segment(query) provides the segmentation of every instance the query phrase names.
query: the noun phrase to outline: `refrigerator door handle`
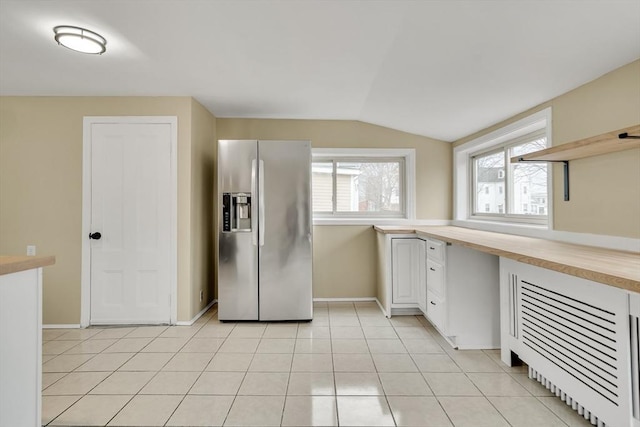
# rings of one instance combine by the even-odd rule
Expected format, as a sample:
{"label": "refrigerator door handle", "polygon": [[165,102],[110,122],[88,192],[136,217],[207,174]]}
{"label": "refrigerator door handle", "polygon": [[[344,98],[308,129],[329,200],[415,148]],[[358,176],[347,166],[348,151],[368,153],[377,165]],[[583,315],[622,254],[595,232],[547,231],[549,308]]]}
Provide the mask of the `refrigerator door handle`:
{"label": "refrigerator door handle", "polygon": [[264,247],[265,231],[265,206],[264,189],[265,185],[264,180],[264,161],[259,159],[258,174],[259,172],[258,184],[258,188],[259,210],[258,217],[259,245]]}
{"label": "refrigerator door handle", "polygon": [[[252,244],[256,247],[258,244],[258,232],[257,228],[258,223],[257,214],[257,210],[252,207],[250,212],[251,218],[251,226]],[[256,183],[257,177],[256,172],[256,159],[253,159],[251,165],[251,195],[254,199],[256,195]]]}

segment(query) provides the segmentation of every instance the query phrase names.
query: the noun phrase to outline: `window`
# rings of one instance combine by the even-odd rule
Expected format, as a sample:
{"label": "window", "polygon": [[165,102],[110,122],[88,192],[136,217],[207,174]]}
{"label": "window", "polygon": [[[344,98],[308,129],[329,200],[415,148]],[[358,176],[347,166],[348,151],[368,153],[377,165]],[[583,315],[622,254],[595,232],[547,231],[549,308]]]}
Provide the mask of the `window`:
{"label": "window", "polygon": [[[552,204],[551,168],[545,163],[524,162],[511,163],[510,158],[552,145],[552,109],[549,107],[458,145],[453,147],[454,165],[454,205],[453,224],[474,228],[500,229],[518,223],[528,223],[534,225],[551,226],[553,213]],[[494,225],[473,223],[479,221],[493,221]],[[525,202],[528,206],[528,213],[522,212]],[[489,212],[485,212],[485,206],[488,202],[490,206]],[[489,188],[489,195],[485,191],[484,186]],[[523,189],[526,185],[526,195]]]}
{"label": "window", "polygon": [[[546,130],[542,129],[505,142],[498,146],[470,156],[472,167],[472,216],[482,216],[487,219],[496,218],[508,218],[512,220],[526,220],[530,222],[546,222],[547,179],[548,179],[547,163],[528,162],[524,163],[511,163],[510,158],[547,148]],[[494,187],[498,187],[498,191],[490,191]]]}
{"label": "window", "polygon": [[407,190],[409,181],[407,171],[409,162],[413,172],[413,150],[384,150],[362,149],[329,150],[314,149],[312,165],[312,190],[314,218],[408,218],[412,216],[412,198]]}

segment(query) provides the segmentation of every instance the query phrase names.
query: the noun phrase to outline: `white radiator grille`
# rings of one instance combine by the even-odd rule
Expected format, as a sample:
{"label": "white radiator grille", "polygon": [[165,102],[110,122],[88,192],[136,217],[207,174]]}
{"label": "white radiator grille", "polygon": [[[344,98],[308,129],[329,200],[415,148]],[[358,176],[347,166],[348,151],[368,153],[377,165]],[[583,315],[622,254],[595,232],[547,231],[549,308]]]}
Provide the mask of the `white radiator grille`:
{"label": "white radiator grille", "polygon": [[631,369],[632,393],[632,408],[633,418],[640,422],[640,318],[636,315],[631,314],[630,317],[630,347]]}
{"label": "white radiator grille", "polygon": [[616,406],[618,406],[620,397],[618,364],[617,341],[622,338],[617,336],[616,322],[620,321],[614,313],[529,282],[521,280],[521,331],[523,344]]}
{"label": "white radiator grille", "polygon": [[518,293],[517,295],[518,287],[518,277],[514,274],[510,274],[509,279],[510,279],[508,288],[509,292],[508,298],[509,298],[508,304],[509,306],[509,332],[512,337],[518,338],[519,320],[520,317],[518,313]]}
{"label": "white radiator grille", "polygon": [[553,393],[574,410],[576,411],[593,425],[597,425],[599,427],[606,427],[605,423],[574,399],[552,383],[533,368],[529,367],[528,374],[530,378],[538,381],[552,393]]}

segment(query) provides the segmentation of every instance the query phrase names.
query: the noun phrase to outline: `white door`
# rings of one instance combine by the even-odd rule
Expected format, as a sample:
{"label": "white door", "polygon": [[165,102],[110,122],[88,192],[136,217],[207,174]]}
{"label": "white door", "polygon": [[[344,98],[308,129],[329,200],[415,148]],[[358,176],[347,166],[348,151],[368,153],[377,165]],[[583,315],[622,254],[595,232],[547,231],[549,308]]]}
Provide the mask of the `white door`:
{"label": "white door", "polygon": [[127,324],[170,323],[170,297],[171,169],[171,125],[167,123],[92,123],[91,128],[91,232],[94,236],[90,241],[91,260],[90,287],[90,324]]}

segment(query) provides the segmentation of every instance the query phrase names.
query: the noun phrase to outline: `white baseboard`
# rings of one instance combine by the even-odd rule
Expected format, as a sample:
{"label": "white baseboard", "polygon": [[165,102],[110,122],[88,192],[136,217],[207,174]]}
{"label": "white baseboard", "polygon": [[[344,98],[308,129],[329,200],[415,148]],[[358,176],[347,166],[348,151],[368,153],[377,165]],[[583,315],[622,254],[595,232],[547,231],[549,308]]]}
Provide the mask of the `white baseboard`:
{"label": "white baseboard", "polygon": [[44,329],[78,329],[81,327],[80,324],[43,324],[42,327]]}
{"label": "white baseboard", "polygon": [[377,298],[375,300],[385,317],[389,318],[390,317],[386,311],[383,306]]}
{"label": "white baseboard", "polygon": [[202,315],[214,305],[217,301],[218,300],[214,299],[204,308],[191,319],[192,320],[186,321],[177,321],[176,324],[178,326],[190,326],[194,324]]}
{"label": "white baseboard", "polygon": [[394,316],[415,315],[423,315],[422,311],[418,308],[391,308],[391,316],[388,317]]}

